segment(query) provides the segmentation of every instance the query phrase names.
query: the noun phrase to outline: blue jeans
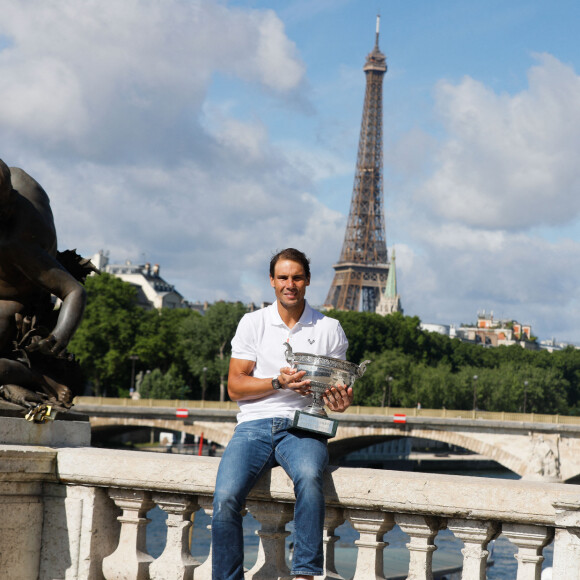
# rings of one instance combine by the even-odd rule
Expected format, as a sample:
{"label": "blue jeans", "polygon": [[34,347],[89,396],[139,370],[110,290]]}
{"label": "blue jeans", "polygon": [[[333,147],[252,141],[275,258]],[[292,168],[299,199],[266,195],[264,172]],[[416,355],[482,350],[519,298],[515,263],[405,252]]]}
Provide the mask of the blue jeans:
{"label": "blue jeans", "polygon": [[239,424],[221,459],[215,488],[211,529],[212,533],[212,580],[243,580],[243,561],[244,555],[242,517],[240,513],[245,503],[246,497],[256,482],[265,471],[280,464],[293,481],[296,499],[294,516],[295,544],[292,562],[292,575],[319,575],[323,573],[323,529],[325,502],[323,491],[323,473],[328,463],[328,455],[326,439],[305,431],[289,430],[292,420],[281,418],[249,421]]}

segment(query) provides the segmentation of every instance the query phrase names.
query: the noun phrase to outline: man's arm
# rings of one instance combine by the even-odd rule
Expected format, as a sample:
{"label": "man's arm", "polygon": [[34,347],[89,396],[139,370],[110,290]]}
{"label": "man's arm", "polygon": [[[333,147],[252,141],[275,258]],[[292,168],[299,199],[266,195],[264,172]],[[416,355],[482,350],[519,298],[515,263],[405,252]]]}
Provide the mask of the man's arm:
{"label": "man's arm", "polygon": [[[228,393],[232,401],[256,399],[266,396],[271,395],[275,390],[272,385],[272,377],[268,378],[256,378],[251,374],[255,366],[255,362],[248,360],[232,358],[230,360],[228,379]],[[311,381],[302,381],[305,371],[295,372],[291,369],[286,367],[281,369],[278,379],[283,389],[288,389],[293,390],[299,394],[306,395],[310,390],[309,385]]]}

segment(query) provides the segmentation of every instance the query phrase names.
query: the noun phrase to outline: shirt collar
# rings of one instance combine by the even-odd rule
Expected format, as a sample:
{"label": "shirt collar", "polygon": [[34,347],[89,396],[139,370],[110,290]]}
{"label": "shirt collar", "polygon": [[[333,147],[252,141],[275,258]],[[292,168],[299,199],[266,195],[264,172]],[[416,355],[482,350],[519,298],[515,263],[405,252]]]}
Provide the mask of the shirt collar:
{"label": "shirt collar", "polygon": [[[302,326],[309,325],[313,324],[313,310],[305,299],[305,307],[300,319],[297,323]],[[285,326],[285,324],[282,319],[279,313],[278,309],[278,305],[277,301],[272,304],[271,309],[272,316],[271,319],[272,324],[278,326],[282,325]]]}

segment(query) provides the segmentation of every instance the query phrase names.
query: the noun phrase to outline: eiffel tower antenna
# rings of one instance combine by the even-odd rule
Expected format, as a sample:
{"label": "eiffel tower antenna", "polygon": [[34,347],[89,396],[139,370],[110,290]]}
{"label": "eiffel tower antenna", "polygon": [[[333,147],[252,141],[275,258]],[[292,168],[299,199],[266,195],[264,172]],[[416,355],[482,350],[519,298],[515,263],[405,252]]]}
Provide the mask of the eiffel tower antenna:
{"label": "eiffel tower antenna", "polygon": [[375,312],[382,290],[385,286],[389,269],[383,207],[382,89],[383,79],[387,69],[386,58],[379,48],[380,16],[377,16],[375,47],[367,56],[363,69],[366,76],[366,87],[353,191],[346,230],[339,262],[333,266],[335,275],[325,302],[325,307],[346,310]]}

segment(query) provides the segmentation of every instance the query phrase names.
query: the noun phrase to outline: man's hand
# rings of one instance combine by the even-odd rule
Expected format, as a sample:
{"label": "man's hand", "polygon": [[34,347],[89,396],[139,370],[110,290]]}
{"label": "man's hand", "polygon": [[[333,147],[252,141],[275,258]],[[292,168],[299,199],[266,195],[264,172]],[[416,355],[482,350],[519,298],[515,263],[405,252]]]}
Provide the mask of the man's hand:
{"label": "man's hand", "polygon": [[291,390],[303,396],[309,395],[311,391],[310,386],[310,380],[301,380],[307,372],[303,371],[296,372],[296,370],[289,367],[284,367],[280,369],[279,380],[283,389]]}
{"label": "man's hand", "polygon": [[336,385],[338,386],[333,386],[326,390],[323,396],[324,403],[332,412],[343,412],[353,403],[353,390],[351,386],[347,388],[343,385]]}

